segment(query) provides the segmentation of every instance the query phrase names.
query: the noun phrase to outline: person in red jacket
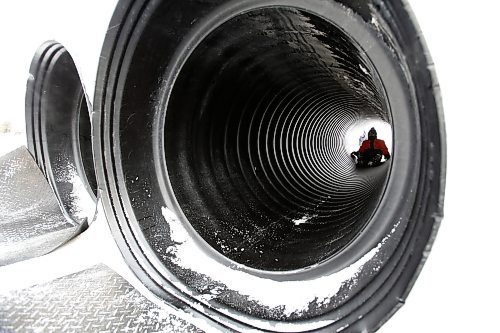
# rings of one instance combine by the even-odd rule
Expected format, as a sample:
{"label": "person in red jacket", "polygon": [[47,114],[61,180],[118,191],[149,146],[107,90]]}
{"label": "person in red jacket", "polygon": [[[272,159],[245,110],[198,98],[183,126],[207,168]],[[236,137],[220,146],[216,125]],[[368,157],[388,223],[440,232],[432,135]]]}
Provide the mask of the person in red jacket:
{"label": "person in red jacket", "polygon": [[387,161],[391,157],[388,149],[384,141],[380,139],[377,139],[377,134],[376,129],[372,127],[368,133],[368,140],[363,141],[358,151],[351,154],[355,160],[356,164],[359,166],[369,166],[367,167],[377,166],[382,164],[382,157],[383,155]]}

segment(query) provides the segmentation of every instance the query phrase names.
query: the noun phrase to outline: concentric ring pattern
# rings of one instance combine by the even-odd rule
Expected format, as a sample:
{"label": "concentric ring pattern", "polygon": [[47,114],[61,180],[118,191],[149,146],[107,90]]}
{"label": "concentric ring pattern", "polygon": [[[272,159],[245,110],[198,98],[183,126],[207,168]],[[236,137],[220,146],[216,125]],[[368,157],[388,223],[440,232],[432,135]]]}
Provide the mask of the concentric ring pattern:
{"label": "concentric ring pattern", "polygon": [[191,54],[176,81],[166,110],[165,137],[165,153],[170,181],[177,200],[190,224],[212,247],[230,259],[250,267],[266,270],[290,270],[302,268],[321,262],[339,251],[359,234],[376,208],[382,194],[389,168],[388,163],[378,168],[362,170],[356,169],[345,143],[347,131],[358,123],[373,120],[390,124],[390,118],[383,91],[370,62],[348,36],[338,28],[316,16],[290,8],[267,8],[237,16],[211,33]]}

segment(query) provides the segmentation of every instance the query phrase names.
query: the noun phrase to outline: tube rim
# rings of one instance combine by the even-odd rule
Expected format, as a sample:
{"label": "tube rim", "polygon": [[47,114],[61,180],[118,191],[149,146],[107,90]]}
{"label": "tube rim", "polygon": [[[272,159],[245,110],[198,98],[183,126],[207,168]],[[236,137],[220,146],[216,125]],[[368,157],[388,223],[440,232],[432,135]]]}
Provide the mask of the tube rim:
{"label": "tube rim", "polygon": [[[115,235],[117,231],[119,234],[117,235],[123,235],[119,238],[119,243],[121,243],[122,253],[126,254],[126,256],[130,259],[131,259],[142,252],[139,249],[138,244],[127,244],[128,242],[124,240],[121,239],[122,236],[125,235],[126,239],[131,240],[135,238],[140,238],[139,243],[142,243],[143,239],[141,239],[141,235],[137,233],[137,229],[135,232],[127,227],[128,231],[124,229],[125,225],[115,220],[115,216],[116,212],[112,212],[113,208],[109,208],[114,204],[106,198],[107,203],[106,201],[107,210],[106,208],[108,218],[112,227],[113,230],[114,228]],[[106,190],[109,183],[107,183],[103,182],[103,179],[107,177],[99,171],[99,174],[100,184],[105,184]],[[134,271],[140,275],[144,276],[144,274],[148,274],[140,268],[136,267],[135,267]],[[98,164],[102,166],[106,165],[105,164],[105,160],[101,160],[101,155],[99,155],[98,160]],[[119,17],[120,16],[126,13],[119,13],[119,9],[118,8],[114,18],[114,19],[118,19],[117,18],[121,21]],[[113,197],[112,201],[113,200],[121,200],[120,198],[116,196],[116,193],[110,193],[111,197]],[[97,111],[96,116],[97,121],[95,122],[100,124],[98,125],[101,126],[100,119]],[[437,105],[437,109],[436,112],[439,117],[441,110],[441,109],[439,105]],[[160,278],[161,279],[157,280],[160,284],[164,284],[169,283]],[[144,264],[150,268],[147,269],[153,269],[153,266],[149,266],[149,263],[142,263],[138,266],[140,266]],[[130,199],[126,196],[126,192],[124,192],[122,197],[125,198],[125,201]],[[102,93],[101,89],[105,87],[102,85],[99,87],[98,85],[98,92]],[[100,102],[98,94],[96,94],[96,102],[99,102]],[[106,66],[105,61],[101,60],[101,64],[102,66]],[[109,40],[113,38],[113,36],[108,36],[107,40],[109,44]],[[152,277],[151,275],[150,279],[154,280],[159,278],[157,277]],[[444,187],[440,187],[440,192],[441,194],[444,189]],[[122,9],[125,8],[124,4],[126,3],[122,1]],[[443,134],[442,129],[441,127],[440,133],[441,137]],[[131,251],[133,252],[131,253],[129,252],[132,247],[136,249]],[[443,158],[439,162],[442,167],[442,164]],[[124,179],[120,179],[120,177],[119,177],[118,181],[124,181]],[[110,141],[106,142],[109,148]],[[444,178],[444,173],[442,173],[441,179]],[[212,312],[210,310],[204,309],[204,311]],[[102,139],[101,138],[98,139],[100,145],[101,143],[100,140]],[[102,84],[102,80],[100,83],[98,80],[98,84]],[[159,293],[164,295],[164,291]],[[441,122],[438,126],[442,126]],[[139,260],[142,262],[142,259],[138,259]],[[100,79],[103,79],[102,75]],[[439,101],[437,101],[437,104],[439,104]],[[100,104],[96,103],[96,106]],[[420,111],[420,108],[416,109]],[[441,172],[443,172],[443,169],[441,169]],[[116,229],[117,226],[120,229]],[[137,240],[133,241],[137,243]],[[100,149],[102,147],[99,145]],[[445,155],[443,153],[442,157]],[[101,109],[97,110],[101,111]],[[100,73],[102,73],[101,70]],[[434,102],[436,102],[435,99]],[[155,268],[158,269],[158,267]],[[100,134],[103,132],[99,133]],[[396,156],[396,151],[395,154]],[[439,206],[439,201],[438,204]]]}

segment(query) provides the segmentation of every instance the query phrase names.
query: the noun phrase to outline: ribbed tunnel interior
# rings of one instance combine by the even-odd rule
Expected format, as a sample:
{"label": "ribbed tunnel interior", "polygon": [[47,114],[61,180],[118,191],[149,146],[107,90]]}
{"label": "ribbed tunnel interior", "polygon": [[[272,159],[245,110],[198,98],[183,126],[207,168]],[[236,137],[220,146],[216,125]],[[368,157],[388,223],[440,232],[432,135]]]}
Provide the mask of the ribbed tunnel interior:
{"label": "ribbed tunnel interior", "polygon": [[169,177],[176,199],[192,227],[216,250],[232,260],[253,268],[276,271],[304,268],[329,258],[350,243],[362,230],[378,205],[388,176],[389,162],[372,169],[357,169],[347,148],[346,138],[350,130],[373,120],[390,125],[390,114],[384,98],[384,92],[373,67],[356,44],[338,28],[319,17],[291,8],[267,8],[237,16],[213,31],[191,54],[176,81],[169,100],[165,123],[165,152]]}

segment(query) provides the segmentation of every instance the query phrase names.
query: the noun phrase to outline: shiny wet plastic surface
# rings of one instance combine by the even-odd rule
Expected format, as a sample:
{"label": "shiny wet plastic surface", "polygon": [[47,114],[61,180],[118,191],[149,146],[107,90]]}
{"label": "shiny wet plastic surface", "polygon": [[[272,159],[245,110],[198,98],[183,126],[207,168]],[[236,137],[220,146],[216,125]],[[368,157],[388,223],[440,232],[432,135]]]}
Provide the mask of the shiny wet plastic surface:
{"label": "shiny wet plastic surface", "polygon": [[67,219],[62,212],[56,196],[30,154],[24,146],[12,152],[0,157],[0,265],[4,265],[45,254],[55,249],[70,239],[80,230],[80,226]]}

